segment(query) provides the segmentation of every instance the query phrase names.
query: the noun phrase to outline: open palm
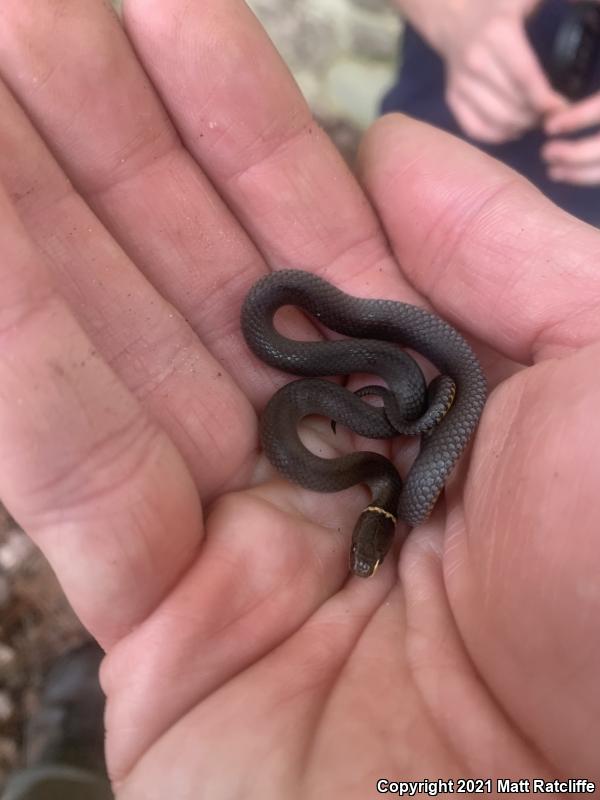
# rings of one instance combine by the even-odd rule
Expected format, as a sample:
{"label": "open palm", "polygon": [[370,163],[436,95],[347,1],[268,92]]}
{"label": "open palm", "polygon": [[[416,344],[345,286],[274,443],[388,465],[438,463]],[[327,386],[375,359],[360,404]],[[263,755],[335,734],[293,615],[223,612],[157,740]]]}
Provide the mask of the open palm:
{"label": "open palm", "polygon": [[[600,634],[600,529],[599,476],[600,236],[554,208],[513,173],[447,136],[401,117],[384,119],[370,133],[361,152],[362,190],[317,126],[257,22],[241,0],[132,0],[124,5],[128,39],[100,0],[4,0],[0,16],[0,179],[6,191],[0,201],[0,496],[48,556],[80,617],[107,651],[102,680],[108,695],[107,742],[109,763],[119,798],[304,798],[376,796],[376,779],[579,776],[600,780]],[[270,265],[313,269],[351,294],[428,303],[478,342],[493,389],[472,449],[435,514],[369,582],[347,576],[349,533],[361,505],[360,488],[342,495],[319,495],[293,487],[275,476],[258,452],[256,413],[283,379],[251,357],[240,336],[239,309],[247,289]],[[307,320],[290,315],[287,330],[313,337]],[[312,429],[313,446],[327,453],[326,425]]]}

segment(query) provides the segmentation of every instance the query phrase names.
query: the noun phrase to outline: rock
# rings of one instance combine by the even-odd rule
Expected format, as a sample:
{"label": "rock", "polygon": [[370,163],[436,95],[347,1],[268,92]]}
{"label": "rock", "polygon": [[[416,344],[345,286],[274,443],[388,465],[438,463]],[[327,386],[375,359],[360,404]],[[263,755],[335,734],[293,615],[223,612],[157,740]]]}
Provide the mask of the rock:
{"label": "rock", "polygon": [[401,28],[398,18],[393,16],[383,17],[377,17],[373,15],[356,13],[353,17],[351,27],[351,52],[359,58],[393,62],[396,60],[399,46],[399,37]]}
{"label": "rock", "polygon": [[335,109],[339,114],[362,128],[366,128],[374,120],[378,113],[379,104],[384,93],[392,82],[394,73],[391,65],[366,62],[362,63],[347,59],[340,59],[329,70],[326,80],[327,90]]}
{"label": "rock", "polygon": [[0,677],[5,676],[13,669],[16,663],[16,654],[15,650],[4,643],[0,642]]}
{"label": "rock", "polygon": [[399,17],[387,3],[361,0],[249,0],[251,7],[263,24],[293,73],[313,112],[320,118],[332,119],[343,126],[366,128],[377,115],[381,97],[392,82],[396,71],[396,57],[401,26]]}
{"label": "rock", "polygon": [[35,550],[35,546],[26,534],[18,529],[13,529],[4,536],[0,548],[0,568],[9,573],[17,571]]}
{"label": "rock", "polygon": [[317,117],[320,124],[336,146],[350,167],[354,166],[357,152],[362,133],[360,129],[346,120],[341,118],[323,117]]}

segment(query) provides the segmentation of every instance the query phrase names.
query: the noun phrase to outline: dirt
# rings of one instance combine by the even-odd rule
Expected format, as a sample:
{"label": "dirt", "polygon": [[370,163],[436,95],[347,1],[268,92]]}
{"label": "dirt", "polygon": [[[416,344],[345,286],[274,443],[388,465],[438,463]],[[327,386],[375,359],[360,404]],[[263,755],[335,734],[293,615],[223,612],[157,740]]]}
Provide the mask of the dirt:
{"label": "dirt", "polygon": [[41,681],[49,666],[59,655],[86,640],[88,636],[78,621],[64,596],[48,563],[32,542],[16,525],[0,504],[0,793],[9,772],[22,765],[22,752],[24,723],[36,706]]}

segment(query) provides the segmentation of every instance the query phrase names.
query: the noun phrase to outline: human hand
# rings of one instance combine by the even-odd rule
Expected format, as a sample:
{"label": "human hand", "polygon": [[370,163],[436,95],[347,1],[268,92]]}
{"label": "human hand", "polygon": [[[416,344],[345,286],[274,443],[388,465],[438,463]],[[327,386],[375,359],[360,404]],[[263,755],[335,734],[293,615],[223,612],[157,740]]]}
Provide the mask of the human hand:
{"label": "human hand", "polygon": [[565,106],[566,101],[551,87],[525,33],[525,19],[539,4],[539,0],[496,0],[486,3],[475,1],[458,5],[458,11],[450,4],[452,11],[446,14],[446,25],[442,28],[434,43],[447,64],[446,99],[459,124],[468,135],[477,140],[490,143],[502,143],[518,137],[536,125],[542,117]]}
{"label": "human hand", "polygon": [[[242,1],[129,0],[125,19],[137,56],[104,6],[94,0],[10,0],[1,7],[0,73],[27,114],[4,88],[0,94],[0,179],[6,190],[0,215],[0,496],[47,554],[81,619],[108,650],[102,680],[108,695],[107,742],[109,765],[121,798],[320,798],[336,792],[355,799],[374,793],[376,778],[584,775],[597,781],[599,618],[598,394],[598,234],[557,210],[515,174],[442,133],[396,116],[378,122],[364,144],[361,163],[364,194],[312,120],[288,74]],[[429,523],[412,533],[396,560],[390,554],[374,580],[347,578],[349,535],[363,497],[313,494],[278,479],[257,453],[256,414],[282,377],[253,361],[241,338],[238,316],[241,300],[266,263],[318,271],[350,293],[425,302],[479,340],[493,387],[473,448]],[[326,422],[310,433],[321,448],[332,447]],[[301,318],[289,317],[290,330],[311,335]]]}
{"label": "human hand", "polygon": [[[600,131],[574,140],[556,138],[545,144],[542,150],[542,157],[547,163],[550,177],[556,180],[574,184],[589,185],[600,185]],[[545,125],[546,132],[550,135],[558,135],[571,133],[600,125],[600,91],[572,105],[549,116]]]}

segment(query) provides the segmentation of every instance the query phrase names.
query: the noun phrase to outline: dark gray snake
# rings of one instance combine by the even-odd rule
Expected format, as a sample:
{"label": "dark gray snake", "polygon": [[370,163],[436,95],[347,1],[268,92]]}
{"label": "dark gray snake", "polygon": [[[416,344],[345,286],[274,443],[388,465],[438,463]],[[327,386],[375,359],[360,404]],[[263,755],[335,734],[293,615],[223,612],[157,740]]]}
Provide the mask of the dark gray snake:
{"label": "dark gray snake", "polygon": [[[360,483],[368,485],[373,500],[358,518],[352,538],[351,571],[362,577],[371,576],[390,548],[398,518],[415,527],[429,516],[451,471],[478,423],[486,398],[486,382],[477,358],[465,340],[453,327],[429,311],[402,302],[355,298],[310,273],[294,270],[280,270],[261,279],[251,288],[242,308],[242,331],[251,350],[269,365],[306,378],[289,383],[274,394],[262,416],[260,430],[262,447],[272,464],[287,477],[308,489],[332,493]],[[364,436],[375,438],[422,434],[421,448],[403,483],[394,465],[386,457],[370,452],[359,452],[331,459],[318,458],[303,445],[296,430],[301,419],[310,414],[322,414]],[[284,305],[299,306],[327,327],[352,339],[305,342],[288,339],[277,332],[272,321],[277,310]],[[374,374],[383,378],[387,386],[368,386],[354,393],[335,383],[318,379],[323,376],[346,375],[356,372]],[[441,373],[427,386],[422,371],[412,357],[398,347],[398,343],[425,356]],[[378,408],[361,399],[367,395],[379,395],[384,404]]]}

